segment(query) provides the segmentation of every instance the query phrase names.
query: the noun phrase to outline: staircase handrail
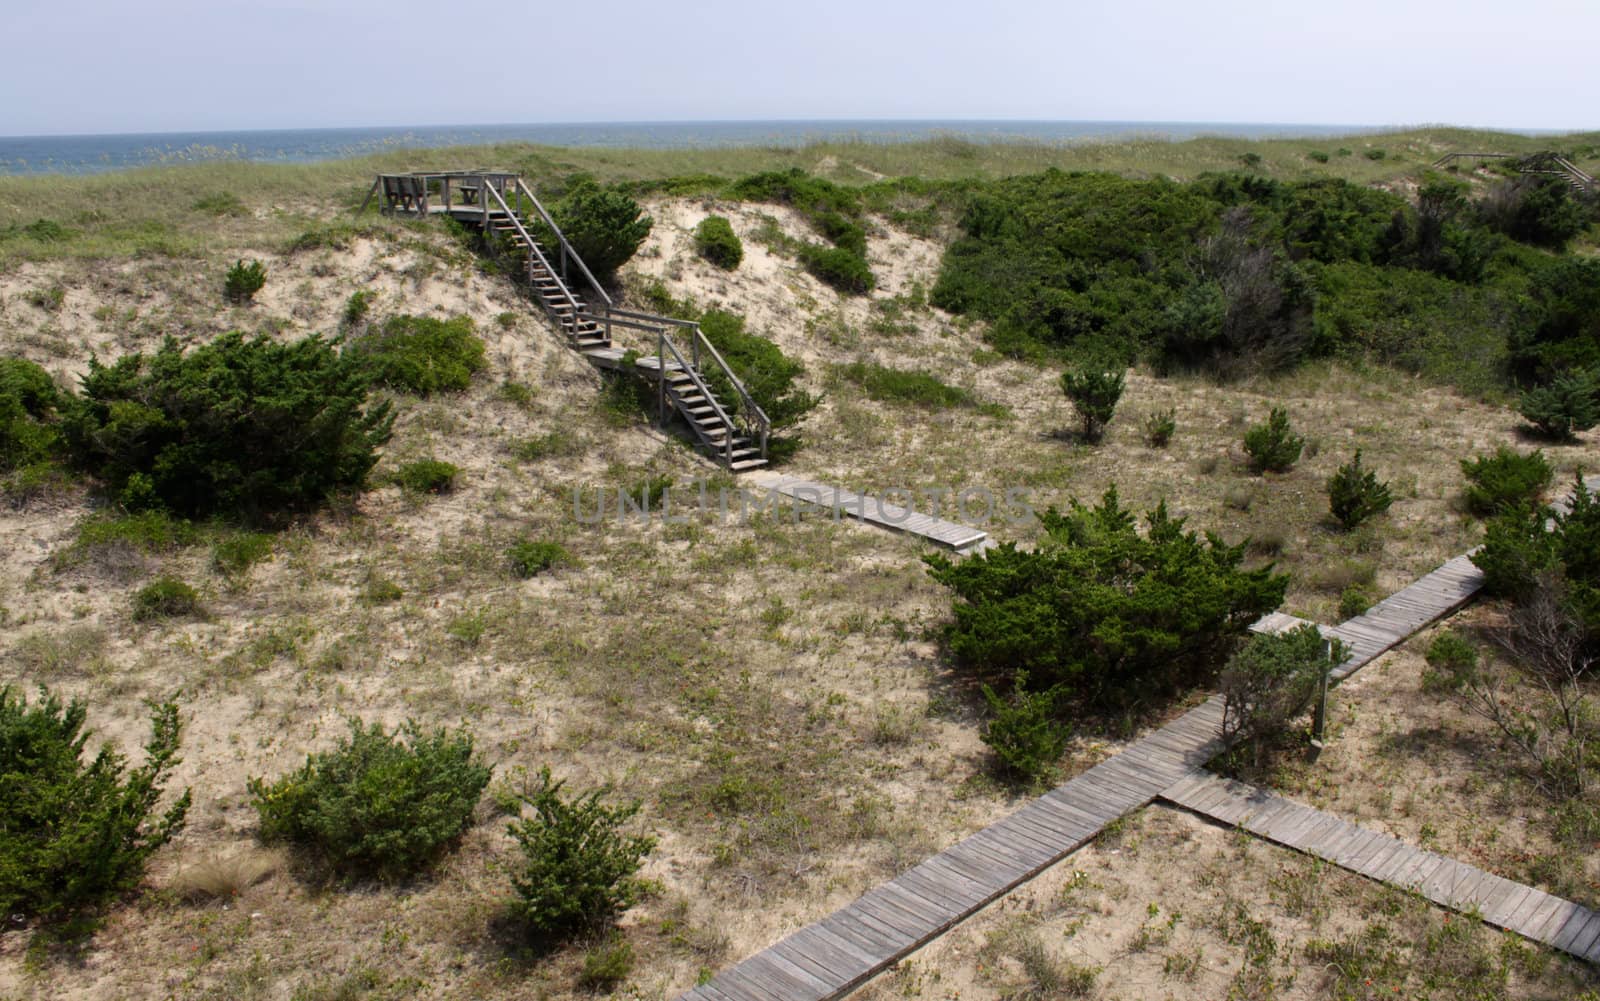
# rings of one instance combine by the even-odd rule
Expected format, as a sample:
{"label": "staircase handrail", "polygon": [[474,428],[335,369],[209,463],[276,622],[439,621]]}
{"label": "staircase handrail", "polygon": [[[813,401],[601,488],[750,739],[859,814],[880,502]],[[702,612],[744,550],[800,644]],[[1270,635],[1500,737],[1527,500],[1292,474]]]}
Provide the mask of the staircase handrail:
{"label": "staircase handrail", "polygon": [[1554,160],[1571,175],[1588,185],[1594,185],[1595,178],[1575,165],[1572,161],[1563,155],[1557,154]]}
{"label": "staircase handrail", "polygon": [[683,372],[689,377],[721,420],[726,432],[723,448],[725,460],[731,467],[735,423],[723,409],[714,394],[706,384],[697,369],[686,360],[665,327],[658,327],[658,379],[664,393],[667,365],[667,360],[663,351],[670,351]]}
{"label": "staircase handrail", "polygon": [[564,255],[576,264],[588,282],[591,289],[607,310],[612,309],[612,301],[582,259],[568,241],[562,231],[542,204],[519,176],[516,183],[521,192],[526,195],[542,220],[556,236]]}
{"label": "staircase handrail", "polygon": [[[541,263],[550,274],[555,274],[548,261],[539,249],[538,245],[527,232],[521,221],[506,203],[501,193],[491,185],[484,184],[482,189],[492,195],[494,199],[504,210],[517,232],[524,240],[530,253]],[[559,286],[561,293],[576,315],[583,308],[563,281]]]}

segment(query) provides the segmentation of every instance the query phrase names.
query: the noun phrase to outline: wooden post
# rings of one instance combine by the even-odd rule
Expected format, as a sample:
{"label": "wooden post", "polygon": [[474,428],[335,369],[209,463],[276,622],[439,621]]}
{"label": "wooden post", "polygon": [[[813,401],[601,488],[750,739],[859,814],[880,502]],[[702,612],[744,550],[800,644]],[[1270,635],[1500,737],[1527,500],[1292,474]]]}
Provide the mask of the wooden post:
{"label": "wooden post", "polygon": [[1309,758],[1313,761],[1317,760],[1325,747],[1325,733],[1329,679],[1333,667],[1332,660],[1333,643],[1324,639],[1324,666],[1319,679],[1318,691],[1314,708]]}
{"label": "wooden post", "polygon": [[[667,423],[665,401],[666,392],[665,387],[665,367],[667,363],[665,348],[665,327],[658,329],[657,369],[658,373],[658,422],[660,426],[665,427]],[[608,335],[609,333],[609,318],[608,320]]]}

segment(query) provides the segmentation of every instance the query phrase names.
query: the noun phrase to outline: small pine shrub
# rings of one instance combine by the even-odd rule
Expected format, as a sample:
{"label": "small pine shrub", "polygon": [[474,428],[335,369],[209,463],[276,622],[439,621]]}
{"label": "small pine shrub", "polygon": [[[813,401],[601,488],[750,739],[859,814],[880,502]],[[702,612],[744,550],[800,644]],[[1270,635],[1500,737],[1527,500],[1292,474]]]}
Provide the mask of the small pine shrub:
{"label": "small pine shrub", "polygon": [[[603,188],[591,178],[579,177],[573,181],[562,198],[550,207],[551,214],[575,251],[600,282],[608,281],[620,267],[632,257],[651,232],[653,221],[624,190]],[[554,248],[558,244],[551,238],[544,246]]]}
{"label": "small pine shrub", "polygon": [[342,315],[341,322],[342,328],[348,331],[358,328],[364,324],[369,314],[374,293],[366,290],[358,290],[351,295],[346,302]]}
{"label": "small pine shrub", "polygon": [[580,986],[590,990],[609,993],[632,973],[635,958],[631,944],[624,938],[618,936],[585,953],[579,979]]}
{"label": "small pine shrub", "polygon": [[193,588],[181,580],[170,577],[162,577],[140,589],[135,595],[133,605],[133,618],[138,621],[194,615],[199,611],[199,596]]}
{"label": "small pine shrub", "polygon": [[652,836],[627,836],[621,829],[639,812],[639,802],[613,806],[602,803],[603,789],[569,798],[563,795],[564,782],[553,781],[547,767],[540,772],[540,787],[524,799],[534,815],[511,824],[508,831],[518,843],[523,856],[522,866],[512,874],[516,895],[510,910],[529,932],[541,936],[559,936],[601,925],[637,902],[644,888],[634,875],[656,843]]}
{"label": "small pine shrub", "polygon": [[1456,690],[1475,673],[1478,663],[1478,649],[1464,636],[1453,628],[1440,632],[1431,642],[1425,655],[1426,665],[1422,680],[1424,690],[1433,693],[1442,693]]}
{"label": "small pine shrub", "polygon": [[1284,734],[1292,722],[1309,708],[1325,672],[1348,656],[1342,642],[1331,641],[1332,651],[1316,626],[1307,624],[1281,634],[1253,636],[1229,661],[1219,680],[1224,699],[1223,738],[1231,743],[1248,741],[1260,747]]}
{"label": "small pine shrub", "polygon": [[565,565],[572,561],[563,546],[555,542],[520,539],[508,549],[507,554],[514,576],[520,579],[528,579],[556,566]]}
{"label": "small pine shrub", "polygon": [[704,219],[696,228],[694,236],[697,253],[714,265],[728,271],[735,270],[743,260],[743,247],[727,218],[713,215]]}
{"label": "small pine shrub", "polygon": [[848,249],[805,242],[799,249],[799,257],[802,264],[810,274],[837,291],[847,295],[863,295],[875,288],[875,278],[865,258]]}
{"label": "small pine shrub", "polygon": [[1342,620],[1348,620],[1365,614],[1371,607],[1373,603],[1373,597],[1368,587],[1360,584],[1351,584],[1340,593],[1339,608],[1339,614]]}
{"label": "small pine shrub", "polygon": [[271,556],[274,544],[274,537],[268,533],[241,532],[227,536],[214,543],[212,553],[212,565],[221,573],[230,577],[238,577],[244,575],[256,564]]}
{"label": "small pine shrub", "polygon": [[1100,440],[1105,427],[1111,420],[1124,389],[1124,373],[1120,371],[1107,371],[1094,367],[1065,371],[1061,376],[1060,383],[1063,392],[1072,403],[1082,422],[1082,432],[1085,439],[1092,442]]}
{"label": "small pine shrub", "polygon": [[460,316],[447,320],[425,317],[402,315],[390,318],[379,328],[351,341],[345,349],[365,370],[373,384],[421,396],[465,390],[470,385],[473,375],[485,367],[485,344],[475,333],[471,317]]}
{"label": "small pine shrub", "polygon": [[1553,478],[1553,471],[1541,450],[1525,455],[1501,445],[1492,456],[1480,456],[1471,461],[1461,460],[1462,471],[1468,483],[1465,494],[1468,509],[1477,515],[1488,516],[1514,507],[1536,503]]}
{"label": "small pine shrub", "polygon": [[253,260],[247,263],[239,259],[226,273],[224,286],[225,296],[230,303],[241,304],[249,303],[266,283],[266,271],[264,266],[259,260]]}
{"label": "small pine shrub", "polygon": [[61,451],[61,437],[57,424],[64,398],[48,373],[36,364],[20,358],[0,357],[0,472],[7,472],[54,461]]}
{"label": "small pine shrub", "polygon": [[1167,411],[1148,414],[1143,423],[1143,434],[1145,442],[1152,448],[1162,448],[1169,444],[1176,430],[1175,409],[1168,409]]}
{"label": "small pine shrub", "polygon": [[658,510],[664,496],[673,483],[673,478],[665,473],[647,477],[636,482],[626,491],[626,497],[638,508],[645,511],[653,511]]}
{"label": "small pine shrub", "polygon": [[1557,377],[1548,385],[1525,392],[1520,399],[1519,412],[1545,438],[1570,442],[1578,432],[1589,430],[1600,423],[1600,386],[1592,373],[1572,372]]}
{"label": "small pine shrub", "polygon": [[295,842],[318,853],[338,872],[348,875],[396,878],[414,874],[436,859],[465,829],[493,770],[474,756],[471,734],[441,729],[428,733],[409,720],[391,734],[376,722],[369,727],[352,718],[348,737],[332,750],[309,756],[302,768],[271,783],[252,777],[248,784],[265,839]]}
{"label": "small pine shrub", "polygon": [[149,857],[181,829],[191,800],[187,789],[164,813],[153,815],[171,770],[178,762],[180,730],[177,708],[171,701],[154,706],[144,764],[125,773],[125,759],[107,744],[91,761],[84,761],[86,707],[76,699],[64,707],[59,698],[43,690],[34,705],[8,688],[0,690],[0,774],[5,792],[0,797],[0,914],[65,922],[138,885]]}
{"label": "small pine shrub", "polygon": [[188,352],[171,338],[153,355],[132,354],[107,367],[91,359],[80,394],[67,409],[62,425],[71,461],[99,480],[112,497],[129,509],[162,508],[183,516],[225,515],[245,520],[269,519],[289,510],[314,506],[338,491],[362,486],[393,426],[393,410],[386,402],[367,407],[368,384],[359,369],[318,336],[284,344],[233,332]]}
{"label": "small pine shrub", "polygon": [[981,690],[990,711],[990,717],[980,738],[994,752],[999,771],[1006,777],[1031,782],[1043,780],[1051,774],[1070,737],[1070,728],[1056,718],[1056,707],[1061,692],[1055,689],[1038,692],[1026,691],[1027,673],[1023,671],[1014,676],[1012,693],[1003,699],[985,684]]}
{"label": "small pine shrub", "polygon": [[1353,529],[1371,517],[1386,511],[1391,506],[1393,498],[1388,485],[1377,480],[1374,473],[1363,468],[1359,449],[1350,463],[1341,466],[1327,482],[1330,512],[1346,531]]}
{"label": "small pine shrub", "polygon": [[1249,457],[1252,470],[1258,473],[1266,471],[1283,472],[1290,470],[1299,459],[1305,445],[1304,439],[1292,432],[1287,413],[1283,408],[1273,408],[1266,423],[1253,426],[1247,430],[1243,442],[1244,448]]}
{"label": "small pine shrub", "polygon": [[1329,154],[1324,151],[1313,151],[1308,154],[1309,158],[1316,162],[1325,164],[1329,162],[1330,158]]}
{"label": "small pine shrub", "polygon": [[426,459],[403,464],[394,475],[394,482],[407,492],[418,494],[441,494],[451,492],[460,470],[454,464],[434,459]]}
{"label": "small pine shrub", "polygon": [[1374,161],[1381,161],[1385,159],[1387,155],[1385,150],[1378,148],[1366,150],[1363,155],[1368,159]]}

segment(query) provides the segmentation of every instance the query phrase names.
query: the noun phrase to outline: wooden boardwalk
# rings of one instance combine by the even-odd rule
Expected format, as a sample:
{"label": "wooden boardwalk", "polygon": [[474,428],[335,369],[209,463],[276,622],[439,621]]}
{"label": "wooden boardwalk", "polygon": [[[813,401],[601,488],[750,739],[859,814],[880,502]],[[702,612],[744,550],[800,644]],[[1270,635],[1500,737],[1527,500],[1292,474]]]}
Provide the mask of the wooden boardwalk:
{"label": "wooden boardwalk", "polygon": [[774,998],[815,1001],[841,997],[938,935],[1084,845],[1110,822],[1151,802],[1161,792],[1206,763],[1220,748],[1221,699],[1215,698],[1003,819],[869,892],[835,913],[797,931],[682,996],[687,1001],[739,1001]]}
{"label": "wooden boardwalk", "polygon": [[876,526],[917,536],[958,552],[977,551],[987,547],[988,533],[977,528],[918,512],[911,508],[891,503],[881,498],[770,471],[759,471],[746,475],[748,481],[796,500],[817,505],[831,512],[834,517],[848,516]]}
{"label": "wooden boardwalk", "polygon": [[1483,574],[1471,562],[1469,554],[1448,561],[1440,567],[1373,606],[1365,614],[1323,630],[1324,634],[1341,639],[1351,648],[1351,656],[1331,672],[1334,681],[1342,680],[1434,621],[1452,613],[1473,599],[1482,586]]}
{"label": "wooden boardwalk", "polygon": [[1161,798],[1194,812],[1243,829],[1272,842],[1316,856],[1374,880],[1412,890],[1438,904],[1461,912],[1478,914],[1484,921],[1592,962],[1600,962],[1600,914],[1578,904],[1361,827],[1317,809],[1294,802],[1261,789],[1198,770],[1161,793]]}

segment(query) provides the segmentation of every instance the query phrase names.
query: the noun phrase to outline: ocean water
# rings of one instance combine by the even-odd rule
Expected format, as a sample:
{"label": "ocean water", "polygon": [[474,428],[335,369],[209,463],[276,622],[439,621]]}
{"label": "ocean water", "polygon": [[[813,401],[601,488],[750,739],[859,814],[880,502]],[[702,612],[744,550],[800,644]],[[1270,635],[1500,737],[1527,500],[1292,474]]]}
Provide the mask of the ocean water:
{"label": "ocean water", "polygon": [[772,121],[441,126],[21,137],[0,137],[0,174],[85,174],[147,166],[227,160],[294,163],[351,157],[397,149],[521,142],[560,146],[628,148],[710,148],[734,146],[790,146],[829,140],[904,142],[950,135],[977,140],[1023,140],[1053,144],[1147,136],[1179,141],[1203,135],[1249,138],[1331,136],[1373,131],[1376,127],[1278,124],[1138,122],[917,120],[913,121]]}

